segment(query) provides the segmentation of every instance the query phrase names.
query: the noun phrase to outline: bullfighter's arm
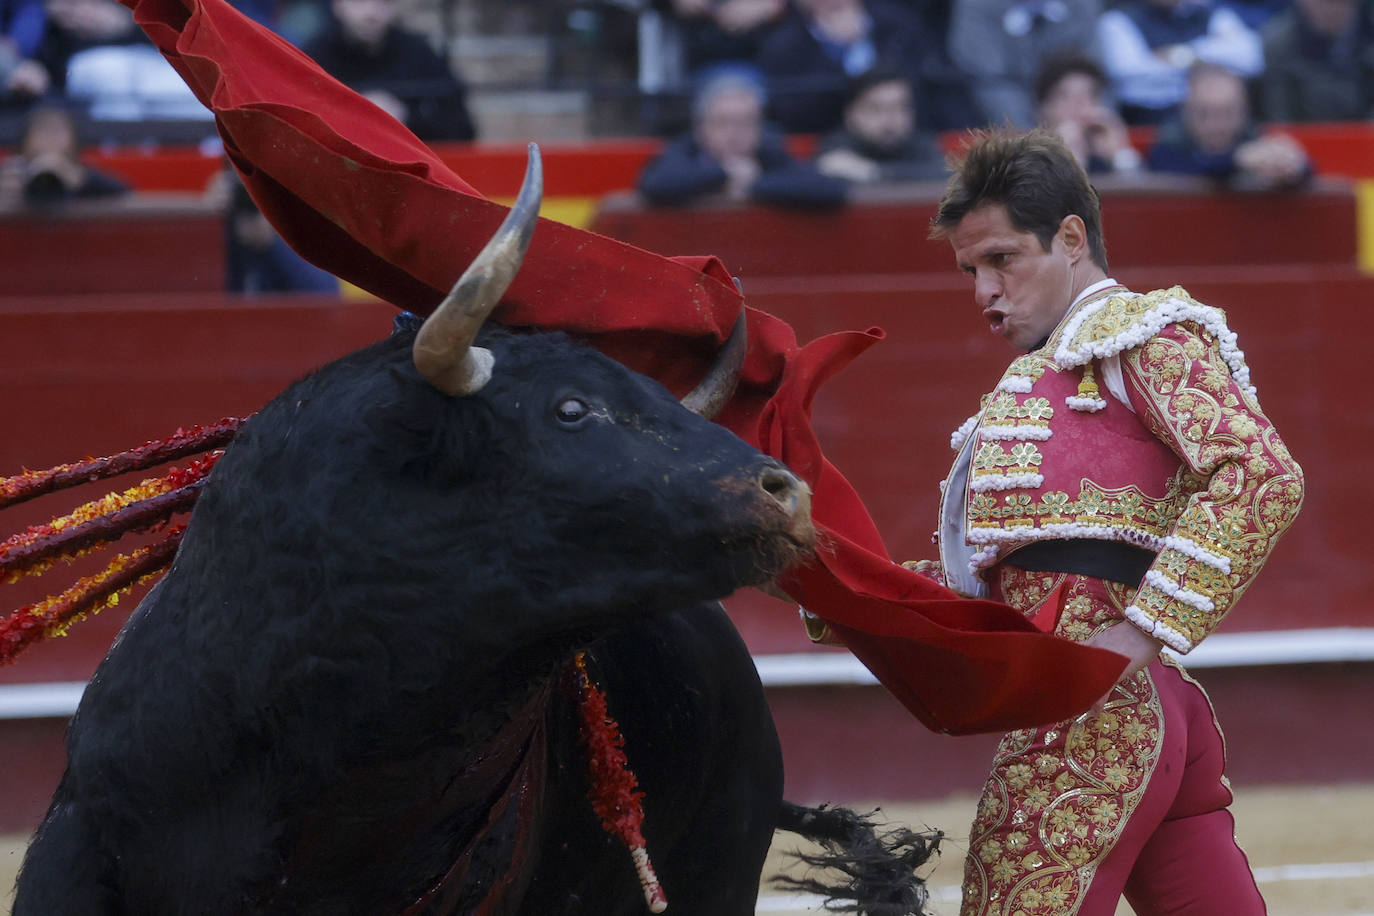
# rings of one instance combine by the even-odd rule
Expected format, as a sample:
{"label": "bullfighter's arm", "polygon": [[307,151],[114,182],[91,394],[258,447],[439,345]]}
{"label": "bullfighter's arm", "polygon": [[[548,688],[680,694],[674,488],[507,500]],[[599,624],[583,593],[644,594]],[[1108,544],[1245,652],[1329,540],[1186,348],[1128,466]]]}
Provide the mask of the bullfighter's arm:
{"label": "bullfighter's arm", "polygon": [[1263,565],[1278,538],[1294,520],[1303,499],[1303,473],[1250,392],[1233,377],[1214,336],[1190,321],[1168,325],[1140,346],[1121,353],[1121,369],[1133,408],[1155,434],[1182,458],[1186,471],[1200,479],[1126,612],[1129,620],[1179,652],[1188,652],[1217,626]]}

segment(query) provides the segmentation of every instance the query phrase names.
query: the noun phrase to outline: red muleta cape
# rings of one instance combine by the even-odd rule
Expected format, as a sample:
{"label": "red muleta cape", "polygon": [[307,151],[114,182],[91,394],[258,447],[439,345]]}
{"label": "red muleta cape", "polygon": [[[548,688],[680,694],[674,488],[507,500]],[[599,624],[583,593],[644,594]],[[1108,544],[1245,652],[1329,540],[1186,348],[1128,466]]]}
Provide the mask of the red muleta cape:
{"label": "red muleta cape", "polygon": [[[296,48],[219,0],[121,0],[135,11],[135,19],[214,115],[228,155],[263,212],[289,244],[309,261],[399,307],[424,315],[435,306],[507,213],[452,172],[401,124],[329,76]],[[1053,722],[1082,712],[1106,692],[1124,666],[1122,657],[1041,634],[1017,612],[996,602],[967,600],[892,562],[864,506],[848,482],[824,457],[811,427],[810,406],[819,386],[883,336],[879,330],[831,334],[799,347],[790,325],[752,308],[748,312],[749,351],[739,390],[717,421],[799,473],[814,489],[814,516],[822,545],[815,560],[781,583],[798,602],[825,619],[853,653],[927,728],[952,733],[998,731]],[[553,221],[541,220],[525,262],[494,318],[504,324],[566,330],[680,394],[698,381],[737,317],[743,302],[724,267],[715,258],[667,258]]]}

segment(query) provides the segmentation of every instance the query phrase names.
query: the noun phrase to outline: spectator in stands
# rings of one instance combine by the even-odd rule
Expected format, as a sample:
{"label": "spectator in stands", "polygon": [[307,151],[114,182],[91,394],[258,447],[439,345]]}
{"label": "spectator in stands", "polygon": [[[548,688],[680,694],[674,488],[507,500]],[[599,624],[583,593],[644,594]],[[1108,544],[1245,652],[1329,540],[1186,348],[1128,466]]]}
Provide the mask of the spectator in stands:
{"label": "spectator in stands", "polygon": [[639,191],[653,204],[683,204],[704,196],[718,194],[735,201],[751,201],[799,207],[824,207],[842,204],[848,187],[845,182],[821,174],[809,165],[795,159],[785,150],[781,136],[764,126],[765,93],[761,84],[744,70],[725,70],[706,80],[694,96],[691,132],[669,143],[640,176]]}
{"label": "spectator in stands", "polygon": [[1188,93],[1179,116],[1161,127],[1149,154],[1149,165],[1152,170],[1197,175],[1215,179],[1236,190],[1273,190],[1297,187],[1307,181],[1313,172],[1304,150],[1292,137],[1279,133],[1261,134],[1251,115],[1245,82],[1229,69],[1199,62],[1190,73]]}
{"label": "spectator in stands", "polygon": [[11,209],[27,206],[48,206],[71,200],[109,199],[124,196],[130,192],[129,186],[115,177],[105,174],[82,163],[76,121],[66,108],[56,104],[45,103],[31,110],[17,153],[0,162],[0,208]]}
{"label": "spectator in stands", "polygon": [[34,56],[21,62],[10,75],[8,87],[13,94],[36,99],[51,91],[64,93],[71,59],[80,52],[100,48],[135,46],[152,47],[142,30],[133,24],[131,11],[115,0],[44,0],[45,23]]}
{"label": "spectator in stands", "polygon": [[[278,34],[296,46],[303,47],[325,32],[333,18],[329,8],[329,0],[233,0],[236,6],[247,14],[273,29]],[[249,11],[246,4],[259,5],[260,12],[256,14]]]}
{"label": "spectator in stands", "polygon": [[937,94],[944,51],[939,37],[930,32],[916,12],[891,0],[794,0],[794,11],[767,36],[760,49],[758,63],[770,82],[771,114],[782,129],[789,132],[824,133],[840,127],[849,80],[868,71],[881,60],[901,62],[918,93],[918,110],[922,112],[926,128],[939,129],[964,125],[944,123],[954,116],[946,112],[950,106]]}
{"label": "spectator in stands", "polygon": [[1281,122],[1354,121],[1374,119],[1374,4],[1366,0],[1294,0],[1290,8],[1269,22],[1262,33],[1266,66],[1258,82],[1259,115],[1263,120]]}
{"label": "spectator in stands", "polygon": [[954,0],[949,44],[952,61],[971,78],[976,99],[987,122],[994,125],[1010,124],[1025,128],[1035,124],[1035,101],[1031,94],[1032,82],[1050,55],[1091,45],[1102,6],[1101,0]]}
{"label": "spectator in stands", "polygon": [[42,0],[0,0],[0,90],[7,92],[10,79],[18,65],[25,60],[31,60],[36,53],[45,28],[45,14]]}
{"label": "spectator in stands", "polygon": [[689,77],[722,63],[751,63],[757,59],[763,39],[788,10],[786,0],[669,0],[670,10],[679,27],[682,45],[683,63]]}
{"label": "spectator in stands", "polygon": [[1141,169],[1142,157],[1132,145],[1124,121],[1106,97],[1106,76],[1101,67],[1088,56],[1073,52],[1066,52],[1049,57],[1035,79],[1035,95],[1039,123],[1059,136],[1089,174],[1130,173]]}
{"label": "spectator in stands", "polygon": [[1175,113],[1187,94],[1188,74],[1193,64],[1200,61],[1229,68],[1247,79],[1258,75],[1265,64],[1259,34],[1249,28],[1233,10],[1215,0],[1127,0],[1121,6],[1105,11],[1098,21],[1099,58],[1107,72],[1126,121],[1132,124],[1159,124]]}
{"label": "spectator in stands", "polygon": [[1235,12],[1249,28],[1258,32],[1262,30],[1271,19],[1291,6],[1292,0],[1225,0],[1227,6]]}
{"label": "spectator in stands", "polygon": [[331,0],[333,18],[326,31],[303,48],[326,71],[401,121],[420,139],[428,141],[471,140],[477,135],[466,105],[465,90],[446,59],[437,53],[424,37],[404,30],[397,24],[399,0]]}
{"label": "spectator in stands", "polygon": [[910,81],[902,70],[886,65],[879,66],[854,79],[843,115],[843,127],[824,138],[819,145],[814,162],[820,173],[854,182],[884,182],[944,179],[947,170],[936,137],[917,129],[914,96]]}
{"label": "spectator in stands", "polygon": [[115,0],[45,0],[43,29],[33,56],[16,63],[6,82],[8,107],[22,109],[48,94],[81,103],[92,121],[192,120],[209,121],[210,116],[179,75],[133,22],[130,10]]}
{"label": "spectator in stands", "polygon": [[287,293],[295,292],[329,294],[339,292],[339,281],[331,274],[311,264],[289,247],[260,211],[233,169],[225,168],[215,179],[207,190],[207,199],[225,208],[226,290],[246,294]]}

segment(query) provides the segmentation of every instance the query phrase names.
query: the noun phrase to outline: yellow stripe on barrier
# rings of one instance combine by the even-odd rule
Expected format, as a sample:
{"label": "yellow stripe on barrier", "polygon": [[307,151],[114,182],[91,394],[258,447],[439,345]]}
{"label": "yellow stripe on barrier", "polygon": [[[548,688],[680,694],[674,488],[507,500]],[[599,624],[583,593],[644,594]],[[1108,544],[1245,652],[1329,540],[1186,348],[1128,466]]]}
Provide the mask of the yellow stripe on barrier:
{"label": "yellow stripe on barrier", "polygon": [[1357,215],[1357,262],[1361,271],[1367,274],[1374,274],[1374,179],[1361,179],[1356,181]]}
{"label": "yellow stripe on barrier", "polygon": [[[593,216],[597,198],[592,196],[548,196],[543,199],[540,209],[540,216],[578,228],[586,228],[590,223]],[[497,197],[491,199],[508,207],[515,198],[503,198]]]}

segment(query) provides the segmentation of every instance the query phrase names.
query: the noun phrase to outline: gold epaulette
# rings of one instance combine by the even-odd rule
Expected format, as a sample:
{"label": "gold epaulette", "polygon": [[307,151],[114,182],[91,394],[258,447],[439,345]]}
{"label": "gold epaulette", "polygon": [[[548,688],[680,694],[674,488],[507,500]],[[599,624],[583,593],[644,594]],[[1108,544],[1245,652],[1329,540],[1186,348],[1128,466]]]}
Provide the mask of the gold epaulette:
{"label": "gold epaulette", "polygon": [[1189,295],[1182,287],[1176,286],[1144,294],[1124,293],[1086,304],[1070,317],[1062,328],[1054,349],[1054,359],[1062,367],[1071,368],[1088,364],[1093,360],[1107,358],[1141,345],[1169,325],[1186,322],[1200,326],[1216,339],[1221,354],[1236,381],[1253,397],[1255,393],[1249,381],[1249,371],[1244,361],[1244,354],[1236,345],[1236,336],[1227,326],[1225,313],[1220,309],[1202,304]]}

